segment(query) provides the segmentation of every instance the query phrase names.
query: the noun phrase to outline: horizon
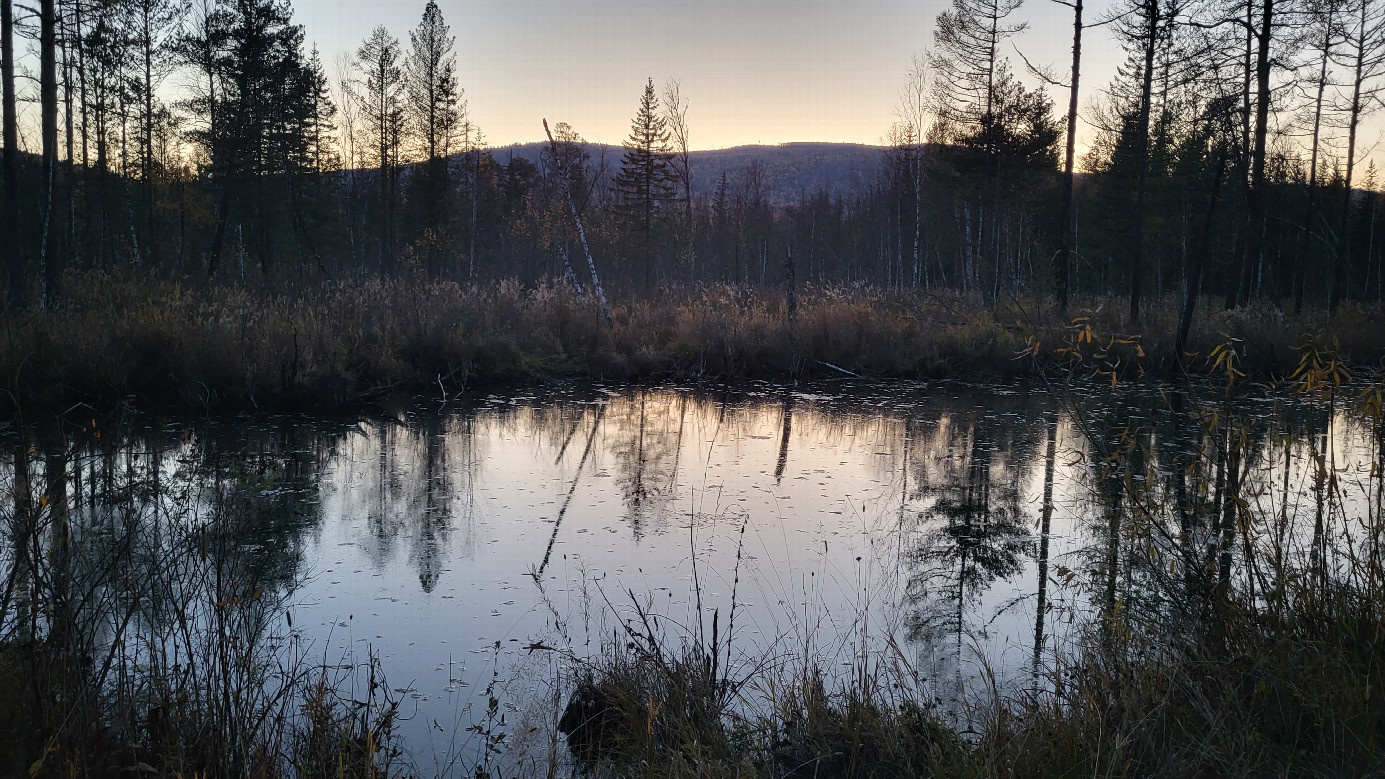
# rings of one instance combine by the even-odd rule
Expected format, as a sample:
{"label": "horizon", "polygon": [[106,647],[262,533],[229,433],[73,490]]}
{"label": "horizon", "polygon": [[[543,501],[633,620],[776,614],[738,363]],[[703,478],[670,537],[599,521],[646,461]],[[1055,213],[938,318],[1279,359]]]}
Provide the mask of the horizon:
{"label": "horizon", "polygon": [[[743,147],[825,143],[885,148],[912,62],[931,48],[937,14],[950,6],[950,0],[905,3],[901,0],[868,0],[848,8],[821,0],[809,0],[806,11],[795,14],[786,0],[760,0],[749,7],[724,0],[702,0],[697,6],[651,10],[632,0],[596,0],[552,9],[535,0],[478,0],[465,15],[460,0],[437,0],[456,42],[457,78],[469,116],[489,149],[544,142],[540,122],[565,122],[589,144],[623,145],[645,80],[651,77],[660,93],[670,80],[678,80],[688,108],[690,151],[711,152]],[[318,48],[336,103],[340,104],[342,77],[352,78],[350,55],[375,26],[384,26],[407,51],[409,33],[419,22],[426,0],[393,0],[357,13],[341,13],[342,4],[325,0],[286,0],[304,33],[304,49]],[[1002,56],[1022,84],[1047,91],[1056,121],[1063,122],[1068,91],[1061,86],[1046,85],[1027,68],[1027,61],[1064,79],[1071,54],[1071,11],[1058,0],[1029,0],[1012,17],[1029,28],[1009,39]],[[1104,96],[1126,55],[1106,23],[1115,0],[1094,0],[1085,13],[1077,153],[1079,170],[1095,136],[1094,103]],[[1385,151],[1385,114],[1366,112],[1358,129],[1357,154],[1362,173]],[[31,78],[19,82],[20,149],[37,150],[37,83]],[[172,104],[194,76],[185,67],[171,67],[159,78],[158,95]],[[1320,157],[1329,171],[1341,156],[1345,130],[1327,122]],[[21,35],[15,61],[21,72],[36,70],[36,42]],[[1300,129],[1285,125],[1278,139],[1301,152],[1307,140]]]}
{"label": "horizon", "polygon": [[[634,0],[602,0],[551,7],[535,0],[485,0],[465,6],[457,0],[437,0],[456,40],[458,76],[471,117],[492,148],[542,141],[541,119],[567,123],[589,143],[622,144],[647,77],[661,93],[667,80],[678,80],[689,106],[690,148],[696,151],[803,143],[885,144],[913,58],[931,48],[935,17],[949,6],[947,0],[908,3],[901,0],[869,0],[849,6],[817,0],[802,4],[765,0],[749,4],[710,0],[679,8],[647,8]],[[417,24],[426,0],[382,3],[361,14],[341,14],[341,4],[324,0],[298,0],[294,19],[304,27],[307,46],[318,45],[330,78],[339,79],[337,59],[348,54],[379,24],[408,47],[408,33]],[[1065,6],[1032,0],[1015,14],[1030,25],[1006,52],[1014,71],[1032,88],[1040,83],[1025,70],[1016,48],[1032,62],[1065,72],[1071,56],[1071,13]],[[1093,87],[1104,87],[1124,57],[1105,27],[1093,27],[1084,34],[1083,80]],[[1110,6],[1109,0],[1098,0],[1086,12],[1093,21]],[[1049,88],[1057,112],[1065,106],[1066,90]],[[1084,148],[1091,129],[1083,125],[1078,144]]]}

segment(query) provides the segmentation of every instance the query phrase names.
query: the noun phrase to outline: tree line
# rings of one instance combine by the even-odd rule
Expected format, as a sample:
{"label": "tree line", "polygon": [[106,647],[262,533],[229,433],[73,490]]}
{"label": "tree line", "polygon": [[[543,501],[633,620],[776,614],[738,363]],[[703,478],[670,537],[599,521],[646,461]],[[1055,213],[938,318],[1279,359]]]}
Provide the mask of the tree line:
{"label": "tree line", "polygon": [[[1081,0],[1051,0],[1073,13],[1072,68],[1059,74],[1025,60],[1021,0],[955,0],[938,16],[929,51],[907,73],[874,181],[849,193],[803,192],[788,206],[773,200],[760,164],[721,172],[712,191],[694,191],[688,101],[676,81],[644,84],[620,159],[611,159],[559,120],[537,162],[491,150],[468,115],[451,28],[432,0],[403,40],[382,26],[329,67],[307,42],[287,0],[39,0],[36,9],[2,0],[4,165],[0,221],[10,306],[57,305],[65,271],[130,267],[211,279],[411,274],[459,280],[564,278],[580,291],[600,277],[627,294],[705,282],[768,286],[792,281],[1052,298],[1065,310],[1074,295],[1120,295],[1136,323],[1148,298],[1181,298],[1186,318],[1200,297],[1217,296],[1229,308],[1260,299],[1292,306],[1381,300],[1385,263],[1375,237],[1381,208],[1361,129],[1385,91],[1385,3],[1380,0],[1120,0],[1105,13],[1087,18]],[[1083,36],[1096,25],[1111,28],[1126,57],[1111,84],[1079,90]],[[39,154],[20,147],[19,87],[38,105]],[[16,45],[27,38],[37,44],[37,90],[16,69]],[[1076,135],[1082,123],[1092,127],[1090,146],[1079,160]]]}

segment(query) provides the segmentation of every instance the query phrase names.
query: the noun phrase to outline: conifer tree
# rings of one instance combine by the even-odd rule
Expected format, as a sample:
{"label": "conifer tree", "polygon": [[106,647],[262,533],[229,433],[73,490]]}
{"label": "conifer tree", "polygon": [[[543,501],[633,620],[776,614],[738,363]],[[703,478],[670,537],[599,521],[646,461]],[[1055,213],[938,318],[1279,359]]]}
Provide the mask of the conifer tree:
{"label": "conifer tree", "polygon": [[417,28],[409,33],[411,48],[403,69],[403,77],[419,155],[426,160],[435,160],[448,154],[461,120],[460,99],[461,92],[456,76],[455,40],[435,1],[429,0]]}
{"label": "conifer tree", "polygon": [[[417,28],[409,33],[411,47],[402,69],[416,152],[426,162],[421,193],[422,228],[437,234],[445,233],[449,184],[448,156],[462,120],[459,89],[456,76],[455,40],[436,3],[429,0]],[[430,275],[436,276],[440,270],[440,259],[433,250],[428,257]],[[436,248],[436,240],[429,243]]]}
{"label": "conifer tree", "polygon": [[404,104],[405,92],[399,42],[382,26],[378,26],[357,50],[355,66],[364,77],[357,82],[358,89],[353,93],[361,111],[364,128],[370,138],[365,156],[378,168],[380,234],[379,267],[382,274],[390,273],[393,262],[393,211],[395,172],[401,160],[401,146],[405,115]]}
{"label": "conifer tree", "polygon": [[651,78],[647,82],[627,140],[620,170],[614,181],[615,208],[617,217],[636,247],[642,260],[644,286],[647,291],[654,289],[654,262],[656,249],[664,236],[676,196],[669,134]]}
{"label": "conifer tree", "polygon": [[328,79],[321,61],[318,49],[314,46],[302,72],[300,92],[304,108],[301,133],[304,156],[302,168],[320,173],[340,168],[340,158],[333,141],[337,129],[336,120],[338,109],[332,98]]}
{"label": "conifer tree", "polygon": [[179,7],[171,0],[131,0],[129,11],[130,38],[137,48],[137,55],[131,58],[134,72],[128,78],[137,98],[136,104],[139,120],[137,130],[140,148],[139,162],[145,213],[146,243],[152,256],[157,256],[158,234],[155,209],[155,184],[156,164],[154,148],[158,119],[163,108],[156,95],[166,71],[165,63],[168,59],[168,48],[179,21]]}
{"label": "conifer tree", "polygon": [[933,109],[938,119],[933,129],[938,140],[952,144],[967,138],[981,141],[979,147],[984,163],[984,193],[974,209],[963,209],[963,231],[976,237],[966,242],[964,283],[979,284],[978,271],[982,251],[992,254],[994,267],[992,295],[999,295],[1002,277],[999,220],[999,173],[997,156],[988,127],[993,124],[999,86],[1007,74],[1001,48],[1006,40],[1027,28],[1025,23],[1009,23],[1008,18],[1022,5],[1022,0],[952,0],[951,8],[939,14],[934,34],[935,50],[928,55],[933,74]]}

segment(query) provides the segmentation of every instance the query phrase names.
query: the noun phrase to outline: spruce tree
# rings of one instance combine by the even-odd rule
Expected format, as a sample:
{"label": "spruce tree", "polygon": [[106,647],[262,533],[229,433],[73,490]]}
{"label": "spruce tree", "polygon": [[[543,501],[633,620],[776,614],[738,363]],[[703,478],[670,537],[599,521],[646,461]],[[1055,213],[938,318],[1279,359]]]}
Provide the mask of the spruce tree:
{"label": "spruce tree", "polygon": [[448,154],[461,120],[460,92],[456,76],[455,40],[436,3],[430,0],[416,29],[409,33],[411,47],[404,64],[403,75],[408,104],[412,114],[415,140],[421,158],[435,160]]}
{"label": "spruce tree", "polygon": [[355,65],[364,78],[357,82],[359,89],[354,94],[370,139],[365,156],[377,166],[379,179],[380,239],[380,270],[383,275],[389,273],[393,263],[394,189],[396,170],[400,162],[401,143],[404,126],[404,85],[399,42],[381,25],[357,49]]}
{"label": "spruce tree", "polygon": [[[421,226],[426,235],[430,230],[436,239],[447,234],[449,181],[448,156],[462,121],[462,109],[456,75],[455,39],[435,2],[429,0],[417,28],[409,33],[410,50],[403,67],[405,94],[410,114],[413,140],[418,154],[425,162],[419,197]],[[428,254],[429,274],[436,277],[441,269],[441,258],[437,250],[438,241],[428,241],[433,248]]]}
{"label": "spruce tree", "polygon": [[333,140],[337,129],[336,120],[338,109],[331,95],[327,76],[321,61],[318,49],[314,46],[303,69],[298,93],[304,109],[301,128],[303,147],[302,167],[306,170],[320,172],[339,169],[341,162]]}
{"label": "spruce tree", "polygon": [[642,260],[644,285],[647,291],[654,289],[654,265],[655,253],[666,232],[676,198],[675,179],[668,131],[651,78],[647,82],[629,137],[625,142],[621,167],[613,186],[616,215],[625,233],[632,241]]}

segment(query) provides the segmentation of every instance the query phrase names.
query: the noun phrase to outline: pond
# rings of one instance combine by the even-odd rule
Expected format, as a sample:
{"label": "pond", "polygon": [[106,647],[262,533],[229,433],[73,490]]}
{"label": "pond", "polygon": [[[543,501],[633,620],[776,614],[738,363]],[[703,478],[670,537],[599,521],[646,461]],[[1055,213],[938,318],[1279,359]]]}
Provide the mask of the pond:
{"label": "pond", "polygon": [[[796,386],[679,387],[567,386],[339,419],[277,414],[174,420],[132,414],[105,424],[71,411],[63,421],[10,432],[5,494],[27,495],[63,534],[43,536],[93,582],[66,602],[113,695],[133,710],[152,710],[158,691],[131,680],[143,669],[227,662],[200,633],[244,638],[265,669],[256,683],[273,690],[301,663],[347,685],[375,684],[400,707],[397,726],[415,767],[428,774],[551,748],[552,720],[562,705],[553,685],[579,659],[624,638],[622,622],[648,620],[673,641],[719,631],[728,664],[749,675],[767,658],[811,658],[830,674],[848,675],[873,653],[906,665],[954,717],[992,674],[1002,694],[1023,691],[1103,613],[1140,613],[1156,626],[1177,586],[1207,568],[1229,587],[1256,588],[1258,567],[1303,560],[1328,570],[1368,541],[1381,505],[1379,429],[1347,392],[1325,400],[1261,387],[1229,399],[1214,386],[990,386],[842,381]],[[6,635],[42,621],[39,588],[22,586],[25,570],[12,542],[1,559],[15,595],[3,601]],[[1264,517],[1252,530],[1237,516]]]}

